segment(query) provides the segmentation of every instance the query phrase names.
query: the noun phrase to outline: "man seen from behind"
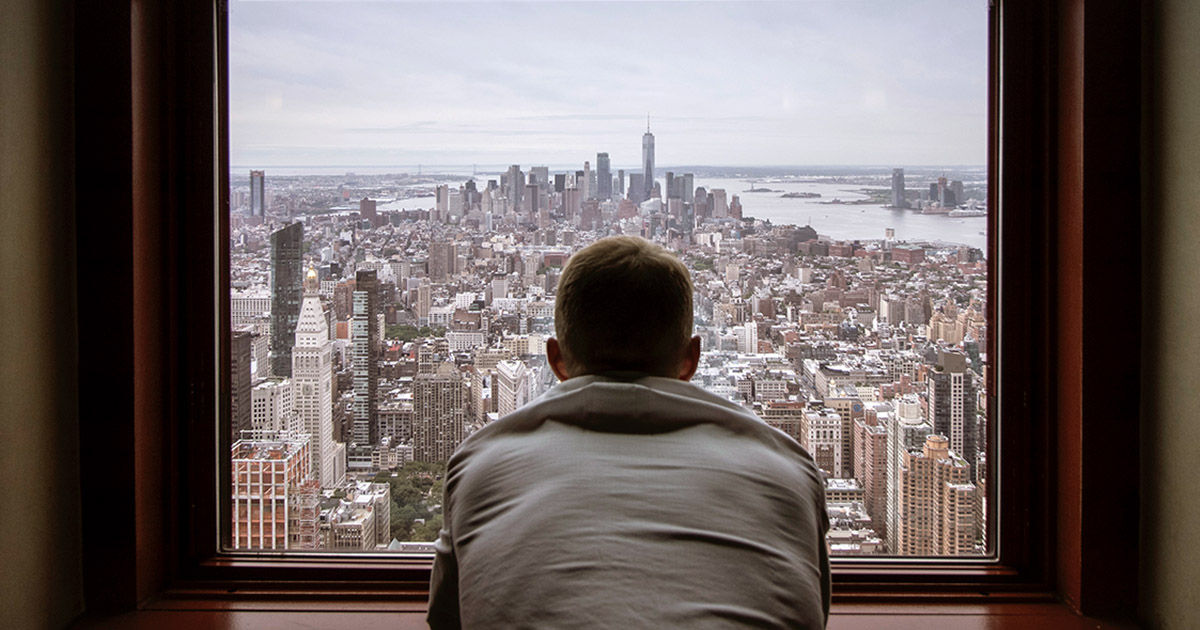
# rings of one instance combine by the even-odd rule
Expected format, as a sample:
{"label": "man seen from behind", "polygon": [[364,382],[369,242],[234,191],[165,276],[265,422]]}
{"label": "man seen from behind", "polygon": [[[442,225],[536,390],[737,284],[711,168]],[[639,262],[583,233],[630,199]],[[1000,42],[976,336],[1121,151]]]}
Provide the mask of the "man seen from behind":
{"label": "man seen from behind", "polygon": [[547,340],[547,361],[561,382],[538,399],[470,436],[449,461],[443,503],[444,519],[432,577],[428,620],[432,628],[824,628],[828,613],[830,582],[823,481],[810,456],[791,438],[743,408],[690,384],[700,360],[700,338],[692,336],[693,288],[687,269],[672,253],[638,237],[613,237],[600,240],[573,255],[561,276],[555,303],[556,339]]}

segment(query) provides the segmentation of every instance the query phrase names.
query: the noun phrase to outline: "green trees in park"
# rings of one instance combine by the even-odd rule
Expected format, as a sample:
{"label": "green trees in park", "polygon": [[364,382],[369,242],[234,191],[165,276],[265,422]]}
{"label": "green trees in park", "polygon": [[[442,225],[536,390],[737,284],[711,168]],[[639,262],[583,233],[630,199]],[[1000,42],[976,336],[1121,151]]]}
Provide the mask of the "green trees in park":
{"label": "green trees in park", "polygon": [[442,524],[441,505],[445,463],[409,462],[394,471],[382,471],[373,479],[377,483],[389,483],[391,491],[391,538],[401,541],[432,541],[436,539]]}

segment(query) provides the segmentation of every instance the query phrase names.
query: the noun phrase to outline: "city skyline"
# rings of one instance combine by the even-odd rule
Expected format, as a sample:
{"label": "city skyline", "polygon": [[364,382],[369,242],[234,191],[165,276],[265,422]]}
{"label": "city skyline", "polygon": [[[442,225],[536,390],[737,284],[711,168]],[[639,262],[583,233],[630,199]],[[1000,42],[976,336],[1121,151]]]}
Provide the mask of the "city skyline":
{"label": "city skyline", "polygon": [[986,5],[933,1],[898,6],[876,2],[837,3],[638,3],[638,20],[631,19],[628,3],[384,3],[380,4],[235,2],[230,7],[231,163],[278,167],[501,163],[574,164],[608,152],[614,167],[641,164],[636,134],[644,130],[648,110],[658,139],[656,164],[792,165],[799,164],[983,164],[986,156]]}
{"label": "city skyline", "polygon": [[[273,506],[287,514],[287,539],[242,536],[263,522],[237,505],[266,495],[262,488],[235,480],[233,548],[425,552],[442,525],[439,467],[469,435],[547,392],[555,380],[546,363],[545,340],[553,334],[557,281],[571,253],[608,234],[633,234],[656,240],[676,252],[694,278],[695,330],[703,348],[693,384],[748,410],[795,439],[829,477],[824,488],[832,528],[827,538],[834,555],[978,556],[988,553],[986,388],[987,290],[978,281],[988,271],[984,251],[964,245],[894,239],[859,240],[823,239],[812,226],[773,224],[742,214],[738,196],[716,187],[687,202],[667,183],[668,204],[656,198],[638,207],[628,198],[582,199],[583,170],[559,193],[540,167],[525,174],[547,184],[438,187],[434,207],[399,211],[374,204],[365,188],[330,187],[323,177],[300,177],[273,191],[264,218],[247,212],[253,200],[242,190],[231,208],[231,326],[248,341],[230,366],[253,381],[252,431],[234,443],[230,464],[240,471],[277,467],[294,443],[312,471],[291,481]],[[268,288],[280,275],[278,259],[264,242],[281,224],[304,225],[304,249],[313,254],[304,283],[304,304],[295,335],[292,379],[265,372],[266,336],[276,328]],[[954,223],[936,195],[957,188],[956,182],[904,191],[914,214]],[[349,196],[360,200],[357,211],[324,212]],[[230,399],[234,419],[245,396]],[[865,204],[885,204],[891,189]],[[655,183],[688,181],[673,173]],[[506,195],[518,191],[522,201],[512,206]]]}

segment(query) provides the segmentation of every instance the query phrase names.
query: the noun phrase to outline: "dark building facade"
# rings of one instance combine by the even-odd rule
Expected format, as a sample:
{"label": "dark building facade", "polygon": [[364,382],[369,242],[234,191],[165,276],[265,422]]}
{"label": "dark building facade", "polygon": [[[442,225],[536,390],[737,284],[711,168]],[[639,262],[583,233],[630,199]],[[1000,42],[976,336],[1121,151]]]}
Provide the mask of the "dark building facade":
{"label": "dark building facade", "polygon": [[950,449],[965,459],[970,466],[973,480],[978,457],[977,446],[978,423],[974,374],[967,367],[967,356],[957,352],[941,350],[935,368],[930,372],[928,388],[928,419],[935,432],[949,438]]}
{"label": "dark building facade", "polygon": [[249,215],[252,217],[264,217],[266,201],[265,198],[265,175],[263,170],[250,170],[250,210]]}
{"label": "dark building facade", "polygon": [[644,175],[637,173],[631,173],[629,176],[628,195],[628,199],[635,204],[639,204],[648,198],[648,191],[644,184]]}
{"label": "dark building facade", "polygon": [[230,393],[231,405],[230,424],[232,440],[240,439],[240,431],[251,429],[252,403],[252,380],[251,367],[253,351],[253,334],[246,330],[236,330],[231,333],[230,350],[230,358],[231,386]]}
{"label": "dark building facade", "polygon": [[455,255],[455,249],[452,243],[443,241],[436,241],[429,244],[428,261],[428,273],[431,281],[439,283],[446,282],[453,271],[453,263]]}
{"label": "dark building facade", "polygon": [[909,205],[905,197],[905,181],[903,168],[894,168],[892,175],[892,187],[891,206],[897,208],[905,208]]}
{"label": "dark building facade", "polygon": [[298,321],[303,290],[303,268],[302,264],[303,224],[293,223],[271,234],[270,274],[271,294],[271,330],[270,345],[272,374],[281,377],[290,377],[292,372],[291,350],[294,343],[295,328]]}
{"label": "dark building facade", "polygon": [[649,199],[654,186],[655,142],[654,136],[650,131],[648,118],[647,132],[643,135],[642,146],[643,184],[643,193],[642,200]]}
{"label": "dark building facade", "polygon": [[602,201],[610,199],[612,195],[612,184],[613,182],[609,154],[605,152],[597,153],[597,185],[596,198]]}
{"label": "dark building facade", "polygon": [[359,448],[378,443],[376,416],[379,373],[379,345],[378,315],[380,311],[378,298],[379,292],[377,273],[373,270],[358,270],[356,274],[351,325],[354,399],[353,408],[352,440]]}

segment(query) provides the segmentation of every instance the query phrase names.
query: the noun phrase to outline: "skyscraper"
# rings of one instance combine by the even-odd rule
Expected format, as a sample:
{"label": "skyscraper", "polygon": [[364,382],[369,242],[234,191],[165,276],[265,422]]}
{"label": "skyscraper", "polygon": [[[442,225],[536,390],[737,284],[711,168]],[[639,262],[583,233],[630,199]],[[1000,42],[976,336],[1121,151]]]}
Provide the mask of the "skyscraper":
{"label": "skyscraper", "polygon": [[628,199],[635,204],[639,204],[648,198],[648,190],[644,183],[644,176],[639,173],[631,173],[629,176],[628,195]]}
{"label": "skyscraper", "polygon": [[522,206],[524,214],[531,218],[536,218],[539,210],[539,191],[537,183],[530,183],[526,184]]}
{"label": "skyscraper", "polygon": [[377,201],[364,197],[360,202],[360,218],[370,223],[371,227],[377,227],[379,224],[379,218],[377,212]]}
{"label": "skyscraper", "polygon": [[693,195],[694,214],[697,222],[707,218],[711,217],[711,203],[709,200],[711,196],[703,186],[694,188]]}
{"label": "skyscraper", "polygon": [[908,203],[905,197],[905,189],[904,168],[894,168],[892,176],[892,207],[897,208],[903,208],[908,207]]}
{"label": "skyscraper", "polygon": [[609,154],[605,152],[597,153],[597,188],[596,195],[597,199],[604,201],[609,200],[612,195],[612,185],[613,181],[610,166],[610,161]]}
{"label": "skyscraper", "polygon": [[316,271],[310,267],[305,281],[303,302],[296,329],[293,353],[293,408],[295,416],[295,432],[309,436],[312,470],[311,477],[323,487],[333,487],[341,481],[334,478],[332,402],[332,342],[319,293],[319,283]]}
{"label": "skyscraper", "polygon": [[[232,486],[231,491],[231,541],[234,549],[270,549],[281,550],[290,548],[289,526],[302,502],[297,501],[298,492],[310,479],[310,456],[308,442],[286,433],[266,433],[251,440],[237,439],[231,447]],[[316,522],[314,513],[308,528],[315,530]]]}
{"label": "skyscraper", "polygon": [[431,287],[428,283],[427,279],[423,279],[424,281],[416,288],[415,295],[414,306],[418,319],[418,324],[422,326],[429,324],[429,315],[431,308]]}
{"label": "skyscraper", "polygon": [[812,456],[817,466],[831,477],[844,478],[842,455],[843,451],[842,416],[831,409],[825,409],[815,409],[805,412],[801,429],[801,444]]}
{"label": "skyscraper", "polygon": [[232,440],[239,440],[242,431],[251,429],[252,377],[251,368],[253,352],[253,334],[248,330],[234,330],[231,335],[230,350],[231,389],[230,394],[231,406],[230,425]]}
{"label": "skyscraper", "polygon": [[888,547],[891,553],[899,553],[895,543],[895,533],[898,529],[901,516],[901,494],[902,490],[899,474],[906,453],[919,451],[924,443],[927,436],[933,432],[932,428],[925,420],[921,402],[917,394],[907,394],[894,399],[895,411],[888,416],[877,416],[878,422],[884,427],[887,434],[886,441],[886,462],[884,504]]}
{"label": "skyscraper", "polygon": [[625,173],[623,169],[618,169],[618,175],[616,181],[617,189],[617,193],[623,197],[625,194]]}
{"label": "skyscraper", "polygon": [[506,192],[508,201],[507,206],[509,211],[514,213],[519,212],[521,199],[524,191],[525,181],[524,175],[517,164],[510,165],[507,175],[507,188]]}
{"label": "skyscraper", "polygon": [[428,255],[428,274],[431,281],[441,283],[446,282],[453,271],[453,260],[455,253],[451,243],[446,241],[434,241],[429,244]]}
{"label": "skyscraper", "polygon": [[527,402],[529,390],[529,373],[524,363],[518,359],[499,361],[495,369],[496,375],[496,395],[495,400],[496,410],[501,418],[515,411]]}
{"label": "skyscraper", "polygon": [[710,192],[713,202],[711,209],[713,218],[727,218],[729,210],[726,192],[724,189],[712,189]]}
{"label": "skyscraper", "polygon": [[976,396],[973,373],[967,369],[966,356],[958,352],[941,350],[936,365],[929,375],[928,394],[928,422],[932,425],[934,432],[948,437],[950,449],[961,456],[970,465],[971,475],[968,479],[973,479],[977,460],[976,436],[978,431],[978,419],[976,413]]}
{"label": "skyscraper", "polygon": [[379,312],[377,275],[375,270],[357,270],[353,300],[353,313],[351,321],[351,331],[354,397],[353,406],[352,439],[358,448],[369,447],[378,441],[376,422],[377,391],[379,371],[378,351],[379,341],[376,320]]}
{"label": "skyscraper", "polygon": [[539,192],[547,192],[549,183],[550,183],[549,172],[549,168],[545,166],[530,167],[530,179],[535,181],[538,187]]}
{"label": "skyscraper", "polygon": [[470,398],[469,386],[464,375],[458,372],[453,363],[442,363],[433,374],[417,374],[413,384],[413,453],[415,462],[445,462],[465,437],[465,419]]}
{"label": "skyscraper", "polygon": [[888,540],[886,512],[887,455],[887,426],[891,424],[892,406],[885,402],[866,403],[863,417],[854,420],[853,459],[853,476],[859,481],[864,492],[864,506],[871,517],[872,527],[881,539]]}
{"label": "skyscraper", "polygon": [[961,555],[973,553],[977,530],[974,509],[976,488],[970,481],[969,465],[950,449],[947,438],[941,435],[928,435],[921,450],[904,452],[898,472],[900,515],[894,535],[892,551],[901,555]]}
{"label": "skyscraper", "polygon": [[979,422],[976,412],[976,392],[974,385],[973,371],[967,370],[967,359],[965,354],[940,350],[934,370],[929,375],[929,424],[934,426],[934,431],[950,438],[950,449],[964,458],[971,467],[971,479],[974,479],[974,471],[978,458],[976,440]]}
{"label": "skyscraper", "polygon": [[256,384],[251,391],[251,429],[258,434],[286,431],[294,414],[292,380],[287,378],[272,377]]}
{"label": "skyscraper", "polygon": [[641,199],[650,199],[654,183],[654,162],[655,158],[654,135],[650,132],[649,115],[647,118],[647,132],[643,135],[642,144],[643,180],[644,192]]}
{"label": "skyscraper", "polygon": [[563,214],[568,222],[574,224],[582,206],[582,196],[579,188],[572,186],[563,191]]}
{"label": "skyscraper", "polygon": [[449,189],[448,185],[442,184],[435,187],[435,208],[438,213],[439,218],[444,221],[449,213]]}
{"label": "skyscraper", "polygon": [[589,200],[580,204],[579,217],[578,224],[587,230],[595,229],[601,219],[601,215],[598,200]]}
{"label": "skyscraper", "polygon": [[586,200],[592,198],[592,190],[590,187],[591,173],[590,162],[585,160],[582,181],[580,185],[582,193],[582,199]]}
{"label": "skyscraper", "polygon": [[265,178],[264,171],[260,170],[250,170],[250,217],[261,217],[265,216],[265,186],[264,182]]}
{"label": "skyscraper", "polygon": [[302,298],[302,264],[303,224],[293,223],[271,234],[270,274],[271,296],[271,373],[281,377],[290,377],[292,368],[291,351]]}

